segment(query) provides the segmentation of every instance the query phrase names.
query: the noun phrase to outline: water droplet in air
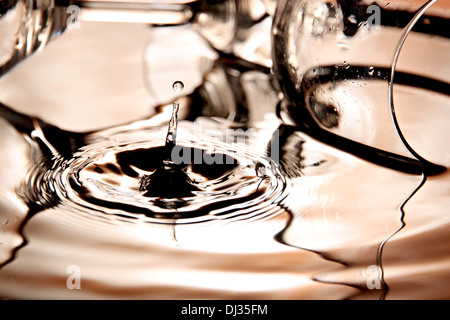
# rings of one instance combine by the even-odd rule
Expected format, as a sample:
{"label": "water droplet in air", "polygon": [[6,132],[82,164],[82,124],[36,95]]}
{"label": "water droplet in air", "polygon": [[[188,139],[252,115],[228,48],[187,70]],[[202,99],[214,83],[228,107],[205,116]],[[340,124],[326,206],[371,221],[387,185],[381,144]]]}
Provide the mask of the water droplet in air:
{"label": "water droplet in air", "polygon": [[176,92],[181,92],[184,88],[184,83],[180,81],[175,81],[172,86],[173,90]]}

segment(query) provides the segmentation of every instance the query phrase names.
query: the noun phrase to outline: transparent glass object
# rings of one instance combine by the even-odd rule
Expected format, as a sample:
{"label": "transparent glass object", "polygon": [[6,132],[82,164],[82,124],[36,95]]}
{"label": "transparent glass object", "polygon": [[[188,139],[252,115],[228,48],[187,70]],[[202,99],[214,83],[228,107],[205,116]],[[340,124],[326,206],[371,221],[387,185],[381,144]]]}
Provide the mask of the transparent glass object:
{"label": "transparent glass object", "polygon": [[64,30],[66,25],[67,15],[66,11],[69,1],[49,0],[41,0],[37,1],[27,0],[14,0],[10,1],[0,1],[0,77],[15,65],[31,54],[40,50],[45,46],[50,39]]}
{"label": "transparent glass object", "polygon": [[81,21],[140,23],[160,26],[177,25],[192,23],[196,29],[215,49],[228,53],[232,53],[244,59],[267,67],[271,67],[270,52],[270,35],[271,15],[274,5],[273,1],[251,0],[240,1],[234,0],[181,0],[177,1],[151,0],[106,0],[9,0],[0,2],[0,77],[19,62],[31,54],[42,49],[54,36],[61,33],[68,27],[81,28]]}
{"label": "transparent glass object", "polygon": [[449,32],[450,4],[446,1],[428,1],[404,0],[387,2],[326,0],[294,1],[279,0],[273,27],[273,51],[274,69],[286,98],[282,105],[281,114],[316,137],[367,159],[405,171],[434,173],[443,171],[444,167],[430,163],[450,165],[450,151],[448,147],[450,110],[450,47]]}

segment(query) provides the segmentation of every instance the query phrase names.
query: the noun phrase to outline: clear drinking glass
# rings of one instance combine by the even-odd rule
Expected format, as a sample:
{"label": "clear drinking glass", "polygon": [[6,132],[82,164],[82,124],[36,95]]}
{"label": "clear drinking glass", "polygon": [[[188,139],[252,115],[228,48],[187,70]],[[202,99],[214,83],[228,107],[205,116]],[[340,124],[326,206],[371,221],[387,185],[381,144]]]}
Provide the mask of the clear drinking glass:
{"label": "clear drinking glass", "polygon": [[448,145],[450,122],[450,24],[450,2],[446,0],[432,1],[405,0],[389,1],[347,0],[280,0],[275,14],[273,28],[273,52],[274,70],[285,98],[280,107],[281,115],[312,136],[373,162],[406,172],[431,174],[441,172],[450,164],[450,152]]}
{"label": "clear drinking glass", "polygon": [[[31,54],[42,49],[53,37],[62,33],[67,28],[80,28],[82,21],[141,23],[152,25],[180,25],[188,23],[192,23],[201,35],[217,50],[235,54],[244,59],[270,67],[270,36],[271,16],[274,6],[274,0],[137,0],[0,0],[0,77],[19,62]],[[253,44],[266,30],[269,41],[259,42],[264,48],[255,47]]]}
{"label": "clear drinking glass", "polygon": [[47,0],[32,1],[30,0],[4,0],[0,2],[0,77],[19,62],[31,54],[42,49],[52,37],[63,31],[66,25],[67,15],[66,11],[69,1]]}

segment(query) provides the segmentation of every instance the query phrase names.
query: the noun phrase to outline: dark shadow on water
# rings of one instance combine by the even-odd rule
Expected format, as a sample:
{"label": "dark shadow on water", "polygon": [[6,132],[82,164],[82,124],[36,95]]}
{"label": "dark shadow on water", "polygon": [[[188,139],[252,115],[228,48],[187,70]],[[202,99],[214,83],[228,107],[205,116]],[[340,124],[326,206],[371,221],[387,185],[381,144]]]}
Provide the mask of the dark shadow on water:
{"label": "dark shadow on water", "polygon": [[[422,179],[418,186],[412,191],[400,205],[398,210],[399,214],[400,227],[384,239],[379,245],[376,259],[379,270],[379,280],[381,284],[381,288],[379,296],[379,300],[385,300],[389,291],[389,287],[385,280],[385,275],[383,267],[383,252],[385,247],[389,240],[393,238],[397,234],[406,226],[405,219],[405,207],[407,204],[425,184],[427,180],[427,175],[422,172]],[[335,262],[341,265],[345,268],[355,265],[351,261],[347,261],[338,259],[330,254],[330,253],[318,251],[305,247],[298,246],[290,243],[285,239],[284,235],[291,226],[295,218],[294,213],[286,206],[282,206],[285,211],[289,213],[289,218],[287,224],[279,233],[275,235],[274,239],[280,243],[289,246],[314,253],[318,255],[322,258],[329,261]],[[279,142],[280,140],[280,166],[282,167],[289,168],[295,165],[300,168],[305,168],[301,164],[301,162],[305,158],[301,156],[302,150],[302,144],[298,144],[298,155],[294,156],[286,154],[286,149],[282,147],[289,140],[289,136],[295,134],[299,129],[286,128],[282,125],[279,129],[280,135]],[[367,287],[369,286],[363,286],[340,282],[325,282],[326,283],[342,285],[358,289],[359,292],[346,298],[346,300],[350,300],[374,290]],[[291,159],[295,159],[300,163],[290,163]],[[313,278],[312,280],[324,283],[324,282],[325,281]],[[300,177],[302,171],[298,171]]]}

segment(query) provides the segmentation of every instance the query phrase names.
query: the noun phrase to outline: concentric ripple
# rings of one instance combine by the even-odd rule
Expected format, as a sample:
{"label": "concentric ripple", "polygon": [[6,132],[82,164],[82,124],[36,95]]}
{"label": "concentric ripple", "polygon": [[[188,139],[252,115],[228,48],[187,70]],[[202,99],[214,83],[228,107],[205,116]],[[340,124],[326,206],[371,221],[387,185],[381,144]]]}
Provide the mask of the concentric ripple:
{"label": "concentric ripple", "polygon": [[38,167],[28,181],[34,190],[41,190],[33,196],[40,198],[38,202],[48,202],[96,214],[108,215],[123,219],[160,223],[194,223],[217,219],[246,219],[270,215],[277,211],[277,206],[286,195],[288,183],[278,169],[278,164],[265,154],[266,140],[255,144],[255,139],[262,140],[256,135],[230,141],[221,137],[196,134],[192,123],[183,123],[177,137],[180,154],[193,160],[178,166],[188,176],[195,186],[192,191],[186,190],[181,181],[172,181],[175,186],[179,183],[180,197],[161,197],[161,192],[140,191],[140,184],[143,177],[153,175],[160,163],[164,148],[163,144],[166,127],[119,131],[109,134],[98,132],[87,138],[88,144],[76,153],[72,159],[58,163],[53,169],[42,172],[43,168]]}

